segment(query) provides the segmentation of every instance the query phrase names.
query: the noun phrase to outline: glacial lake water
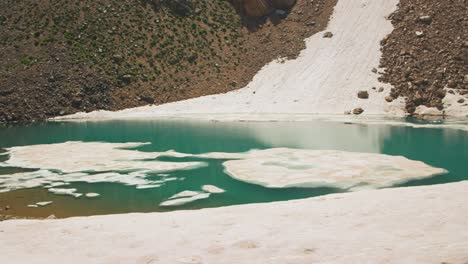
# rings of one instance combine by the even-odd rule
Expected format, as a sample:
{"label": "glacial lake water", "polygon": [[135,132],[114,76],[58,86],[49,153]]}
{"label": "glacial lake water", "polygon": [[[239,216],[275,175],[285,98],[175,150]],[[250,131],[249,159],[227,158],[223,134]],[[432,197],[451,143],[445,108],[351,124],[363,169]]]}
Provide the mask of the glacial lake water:
{"label": "glacial lake water", "polygon": [[[417,128],[405,126],[351,124],[347,123],[318,121],[302,122],[228,122],[169,120],[137,121],[53,122],[29,125],[0,126],[0,151],[5,152],[5,148],[43,144],[58,144],[71,141],[82,142],[105,142],[110,143],[143,142],[149,143],[130,149],[143,152],[162,152],[173,150],[179,153],[197,154],[213,152],[234,153],[242,153],[253,149],[290,148],[294,149],[335,150],[369,153],[381,153],[421,161],[431,166],[446,169],[448,173],[420,180],[411,180],[391,187],[405,186],[428,185],[468,180],[468,131],[449,128]],[[169,180],[154,188],[141,188],[116,182],[84,182],[76,181],[60,188],[74,188],[81,194],[98,193],[98,197],[75,196],[53,193],[43,186],[0,192],[0,209],[8,205],[10,209],[0,213],[23,217],[46,217],[52,214],[58,217],[64,217],[136,212],[148,212],[195,209],[252,203],[259,203],[297,199],[348,191],[343,189],[328,187],[294,188],[267,188],[259,185],[236,180],[225,173],[223,163],[227,159],[214,159],[198,157],[179,157],[161,156],[156,160],[171,162],[200,162],[205,166],[161,173],[148,173],[149,177],[164,177]],[[213,185],[226,191],[222,193],[213,193],[208,197],[177,206],[160,206],[170,197],[183,191],[193,191],[202,192],[203,185]],[[1,176],[34,171],[45,168],[27,169],[21,166],[2,166],[0,170],[0,186],[6,178]],[[50,205],[33,208],[28,206],[43,201],[54,201]],[[11,158],[7,155],[0,155],[0,162],[4,162]],[[72,155],[56,159],[73,160],[77,158]],[[94,153],[95,149],[90,147],[82,152]],[[50,155],[46,147],[43,155]],[[129,170],[125,175],[132,178]]]}

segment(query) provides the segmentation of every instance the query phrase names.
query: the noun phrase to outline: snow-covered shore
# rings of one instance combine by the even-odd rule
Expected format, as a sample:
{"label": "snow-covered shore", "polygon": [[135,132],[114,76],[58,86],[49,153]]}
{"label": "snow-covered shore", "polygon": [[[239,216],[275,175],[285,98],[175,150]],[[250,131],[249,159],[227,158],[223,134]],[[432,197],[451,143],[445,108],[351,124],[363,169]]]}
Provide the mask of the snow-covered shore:
{"label": "snow-covered shore", "polygon": [[0,222],[0,263],[7,263],[465,263],[468,259],[468,193],[468,181],[443,185],[390,189],[331,195],[308,199],[264,204],[254,204],[193,211],[179,211],[167,213],[133,214],[87,217],[56,220],[15,220]]}
{"label": "snow-covered shore", "polygon": [[[81,119],[113,119],[146,118],[162,116],[174,116],[193,113],[200,114],[227,113],[278,113],[341,114],[359,107],[364,108],[364,115],[404,115],[402,99],[388,104],[384,99],[390,90],[390,86],[379,82],[377,73],[372,70],[378,67],[381,55],[380,41],[392,31],[393,27],[387,18],[397,7],[398,0],[359,0],[347,1],[339,0],[326,30],[333,33],[333,38],[323,38],[323,32],[316,34],[305,40],[306,46],[297,59],[284,61],[280,60],[272,62],[264,67],[245,88],[224,94],[208,96],[157,106],[138,107],[115,112],[101,111],[82,113],[56,118],[60,120]],[[369,99],[359,99],[357,93],[362,90],[369,91]],[[380,87],[384,88],[383,92],[378,91]]]}

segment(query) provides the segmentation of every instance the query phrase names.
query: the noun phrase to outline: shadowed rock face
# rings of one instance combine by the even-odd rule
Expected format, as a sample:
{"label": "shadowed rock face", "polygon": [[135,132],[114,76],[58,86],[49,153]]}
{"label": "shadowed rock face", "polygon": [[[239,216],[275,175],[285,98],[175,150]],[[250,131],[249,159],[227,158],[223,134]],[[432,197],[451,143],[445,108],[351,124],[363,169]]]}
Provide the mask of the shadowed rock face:
{"label": "shadowed rock face", "polygon": [[186,16],[190,14],[194,8],[194,1],[192,0],[153,0],[153,3],[157,5],[162,4],[166,5],[168,7],[176,14],[182,16]]}
{"label": "shadowed rock face", "polygon": [[267,15],[275,9],[289,9],[293,7],[297,0],[237,0],[233,2],[241,7],[245,12],[248,16],[255,17],[259,17]]}

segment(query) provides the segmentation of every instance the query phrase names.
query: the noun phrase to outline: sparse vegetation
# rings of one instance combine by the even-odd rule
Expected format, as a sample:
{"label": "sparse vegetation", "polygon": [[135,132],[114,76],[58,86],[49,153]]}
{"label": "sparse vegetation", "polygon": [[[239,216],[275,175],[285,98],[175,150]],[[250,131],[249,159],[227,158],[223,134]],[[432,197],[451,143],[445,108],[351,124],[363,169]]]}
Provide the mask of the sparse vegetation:
{"label": "sparse vegetation", "polygon": [[[15,86],[15,100],[19,102],[37,92],[42,95],[41,100],[32,99],[28,101],[46,107],[46,112],[35,114],[32,106],[27,114],[16,114],[10,99],[0,99],[0,109],[7,109],[0,116],[0,121],[41,119],[59,114],[100,109],[118,109],[146,104],[141,98],[154,98],[154,103],[163,103],[218,92],[225,92],[245,85],[259,68],[279,55],[292,58],[303,45],[301,36],[306,32],[314,33],[303,26],[302,20],[328,19],[330,8],[323,12],[327,0],[301,4],[311,10],[306,18],[299,18],[274,26],[269,22],[262,22],[268,27],[249,30],[230,2],[225,0],[201,1],[184,1],[192,3],[189,11],[176,11],[170,1],[135,0],[73,1],[60,0],[48,1],[28,1],[0,0],[0,55],[4,58],[0,63],[0,91]],[[269,41],[266,48],[263,34],[267,31],[276,31],[279,38]],[[291,33],[287,33],[287,24],[293,25],[302,22],[297,29],[290,27]],[[41,101],[46,96],[54,99],[54,103]],[[235,87],[229,84],[234,80],[239,84]],[[330,0],[330,7],[336,0]]]}

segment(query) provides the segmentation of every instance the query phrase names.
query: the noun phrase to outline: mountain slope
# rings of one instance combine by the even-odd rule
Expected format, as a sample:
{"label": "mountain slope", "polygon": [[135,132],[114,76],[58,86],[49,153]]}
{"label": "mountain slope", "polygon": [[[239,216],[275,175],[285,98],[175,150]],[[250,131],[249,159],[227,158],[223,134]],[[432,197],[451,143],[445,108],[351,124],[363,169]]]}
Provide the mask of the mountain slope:
{"label": "mountain slope", "polygon": [[304,46],[303,39],[324,28],[331,13],[336,0],[299,1],[285,20],[274,14],[268,18],[253,20],[240,17],[230,2],[225,0],[207,1],[194,1],[189,13],[180,15],[164,1],[110,0],[97,1],[33,0],[18,1],[0,0],[0,116],[0,121],[18,121],[39,120],[54,116],[99,109],[115,110],[147,104],[159,104],[216,93],[221,93],[243,87],[263,65],[278,57],[295,57]]}

